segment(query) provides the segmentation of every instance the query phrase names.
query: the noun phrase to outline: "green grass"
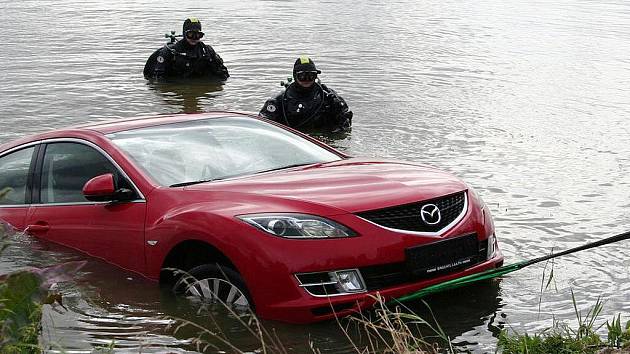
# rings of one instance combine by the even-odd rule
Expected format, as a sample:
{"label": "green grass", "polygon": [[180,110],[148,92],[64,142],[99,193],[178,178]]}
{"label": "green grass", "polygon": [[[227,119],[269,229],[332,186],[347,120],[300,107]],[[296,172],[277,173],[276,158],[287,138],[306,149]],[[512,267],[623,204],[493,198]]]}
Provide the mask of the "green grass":
{"label": "green grass", "polygon": [[[0,277],[0,353],[6,354],[19,353],[38,353],[42,351],[37,340],[41,329],[41,302],[40,295],[41,277],[34,272],[20,271]],[[3,224],[0,224],[0,254],[8,245],[8,236]]]}
{"label": "green grass", "polygon": [[33,273],[24,271],[11,274],[0,282],[0,339],[0,352],[5,353],[33,353],[40,352],[38,338],[41,329],[40,324],[42,313],[38,295],[41,283],[39,276]]}
{"label": "green grass", "polygon": [[[536,334],[521,334],[504,330],[499,334],[498,347],[503,354],[522,353],[532,354],[561,353],[578,353],[591,354],[600,353],[604,350],[630,348],[630,320],[622,327],[620,314],[616,316],[611,320],[596,326],[600,317],[604,302],[599,298],[593,307],[584,315],[578,310],[575,296],[572,290],[572,298],[577,324],[576,328],[557,321],[551,328]],[[597,332],[605,325],[608,333],[604,340]]]}
{"label": "green grass", "polygon": [[[448,336],[433,317],[431,321],[427,321],[414,314],[396,307],[390,309],[380,297],[376,297],[377,305],[374,310],[359,313],[352,317],[335,319],[339,329],[346,338],[349,346],[346,350],[350,348],[357,354],[387,354],[395,353],[418,354],[455,353]],[[284,345],[274,329],[269,329],[250,311],[238,313],[223,304],[232,317],[245,329],[238,341],[243,342],[243,336],[249,336],[254,340],[249,343],[255,347],[245,348],[240,344],[232,343],[231,340],[214,319],[211,311],[209,311],[207,321],[202,325],[180,318],[169,316],[163,317],[171,322],[175,334],[184,332],[194,335],[189,340],[197,351],[204,352],[209,350],[236,353],[271,353],[285,354],[290,352]],[[304,343],[304,348],[309,348],[312,353],[323,353],[314,342]]]}

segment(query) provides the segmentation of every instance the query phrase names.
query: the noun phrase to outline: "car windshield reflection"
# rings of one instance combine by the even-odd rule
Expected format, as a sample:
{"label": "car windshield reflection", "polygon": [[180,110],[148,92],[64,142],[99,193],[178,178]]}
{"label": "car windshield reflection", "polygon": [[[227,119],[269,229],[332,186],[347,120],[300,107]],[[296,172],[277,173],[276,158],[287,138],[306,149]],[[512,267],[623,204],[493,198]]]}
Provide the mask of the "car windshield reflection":
{"label": "car windshield reflection", "polygon": [[223,117],[162,125],[113,133],[107,136],[161,186],[181,186],[254,174],[298,166],[329,162],[342,159],[338,155],[303,138],[278,127],[252,118],[236,117]]}

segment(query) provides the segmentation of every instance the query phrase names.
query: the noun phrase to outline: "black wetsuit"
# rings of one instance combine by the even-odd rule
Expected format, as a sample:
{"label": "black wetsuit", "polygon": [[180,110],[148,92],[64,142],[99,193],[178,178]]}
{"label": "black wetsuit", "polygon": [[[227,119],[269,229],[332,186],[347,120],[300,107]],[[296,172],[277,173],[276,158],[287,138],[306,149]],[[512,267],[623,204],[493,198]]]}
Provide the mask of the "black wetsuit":
{"label": "black wetsuit", "polygon": [[353,113],[349,109],[344,99],[333,90],[322,84],[315,83],[309,88],[305,88],[294,82],[282,93],[271,99],[267,100],[260,112],[261,116],[299,130],[326,130],[335,132],[348,130],[351,126]]}
{"label": "black wetsuit", "polygon": [[214,50],[211,46],[201,42],[193,47],[184,39],[177,42],[173,45],[167,45],[159,50],[153,70],[152,78],[157,79],[174,79],[203,78],[216,79],[221,81],[226,80],[229,76],[228,71],[219,55]]}

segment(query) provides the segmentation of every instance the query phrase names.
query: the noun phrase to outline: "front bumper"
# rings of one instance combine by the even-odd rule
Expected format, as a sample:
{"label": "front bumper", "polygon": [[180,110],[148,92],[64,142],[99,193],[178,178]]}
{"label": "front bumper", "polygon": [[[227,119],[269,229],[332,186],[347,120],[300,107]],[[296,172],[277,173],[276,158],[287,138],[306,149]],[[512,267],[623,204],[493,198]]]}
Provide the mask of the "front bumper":
{"label": "front bumper", "polygon": [[463,270],[437,277],[357,294],[352,294],[324,297],[315,297],[304,291],[302,297],[288,301],[276,303],[270,306],[257,309],[258,315],[263,318],[292,323],[308,323],[326,320],[353,314],[372,307],[376,303],[378,298],[387,301],[412,293],[435,284],[465,276],[500,267],[503,263],[504,257],[498,249],[493,258]]}

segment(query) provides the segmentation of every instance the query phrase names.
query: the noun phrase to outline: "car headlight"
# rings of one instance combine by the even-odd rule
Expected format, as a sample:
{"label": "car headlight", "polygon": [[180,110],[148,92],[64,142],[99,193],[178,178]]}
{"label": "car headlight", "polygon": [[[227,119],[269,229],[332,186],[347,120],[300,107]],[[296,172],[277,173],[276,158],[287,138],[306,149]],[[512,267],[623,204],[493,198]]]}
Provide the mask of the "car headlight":
{"label": "car headlight", "polygon": [[358,235],[354,231],[340,224],[326,218],[305,214],[265,214],[243,215],[237,217],[247,223],[261,230],[273,235],[288,238],[329,238],[350,237]]}

